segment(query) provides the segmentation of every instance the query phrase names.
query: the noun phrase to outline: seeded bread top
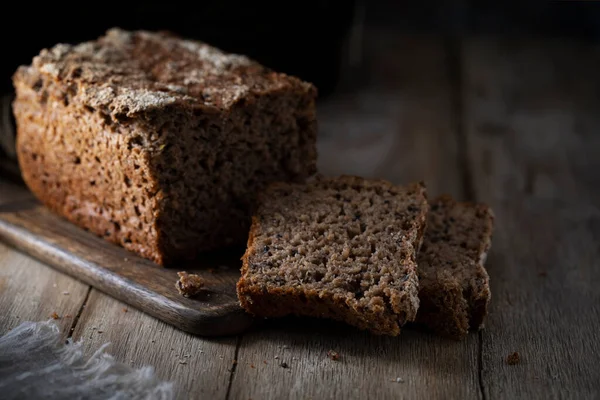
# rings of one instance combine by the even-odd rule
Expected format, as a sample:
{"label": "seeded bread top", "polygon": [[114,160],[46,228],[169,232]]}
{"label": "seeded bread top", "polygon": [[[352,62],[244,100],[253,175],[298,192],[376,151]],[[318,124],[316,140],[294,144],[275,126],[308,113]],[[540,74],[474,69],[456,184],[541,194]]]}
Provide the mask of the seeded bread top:
{"label": "seeded bread top", "polygon": [[419,257],[419,271],[421,280],[434,279],[440,281],[446,279],[461,282],[466,286],[471,285],[473,280],[487,279],[487,274],[483,267],[491,242],[494,216],[490,208],[483,204],[474,204],[457,202],[448,196],[442,196],[431,202],[427,225],[427,229]]}
{"label": "seeded bread top", "polygon": [[100,110],[108,115],[131,117],[138,113],[178,103],[188,104],[193,108],[201,108],[207,111],[225,109],[242,100],[254,96],[291,88],[316,95],[315,87],[293,77],[271,71],[245,56],[225,53],[202,42],[185,40],[171,34],[142,31],[131,32],[114,28],[97,40],[74,45],[59,44],[50,49],[45,49],[33,59],[32,65],[20,67],[13,78],[15,82],[21,81],[34,88],[42,85],[41,79],[62,82],[67,85],[70,97],[83,104]]}
{"label": "seeded bread top", "polygon": [[401,314],[400,323],[414,318],[418,304],[415,253],[423,233],[427,208],[425,188],[421,183],[402,187],[396,186],[384,181],[373,181],[355,177],[319,178],[305,185],[293,184],[274,184],[263,195],[260,208],[254,220],[253,229],[246,254],[241,286],[259,292],[286,290],[318,291],[320,298],[330,298],[356,310],[383,315]]}

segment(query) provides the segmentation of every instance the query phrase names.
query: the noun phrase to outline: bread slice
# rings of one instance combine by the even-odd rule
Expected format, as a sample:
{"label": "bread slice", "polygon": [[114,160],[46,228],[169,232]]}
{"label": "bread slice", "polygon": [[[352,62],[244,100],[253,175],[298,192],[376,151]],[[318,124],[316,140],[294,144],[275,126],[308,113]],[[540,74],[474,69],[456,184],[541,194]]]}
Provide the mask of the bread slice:
{"label": "bread slice", "polygon": [[420,306],[417,317],[417,322],[442,335],[457,338],[464,337],[470,328],[477,329],[482,326],[491,296],[489,284],[489,277],[484,267],[485,260],[491,245],[494,215],[487,205],[456,202],[450,196],[442,196],[431,202],[423,244],[418,257],[419,287]]}
{"label": "bread slice", "polygon": [[316,89],[310,84],[284,74],[274,72],[243,56],[225,53],[204,43],[188,40],[165,33],[113,29],[100,39],[76,45],[59,44],[35,57],[31,65],[19,67],[13,78],[17,96],[13,106],[17,124],[17,152],[23,178],[33,193],[50,209],[82,227],[160,264],[172,264],[180,259],[193,257],[197,252],[246,242],[257,193],[273,181],[301,182],[316,172],[316,124],[315,107]]}
{"label": "bread slice", "polygon": [[418,306],[418,280],[416,270],[416,250],[420,245],[424,231],[428,206],[424,184],[419,183],[400,188],[387,182],[344,176],[335,178],[318,178],[306,184],[275,184],[263,193],[258,211],[254,217],[237,291],[242,306],[250,313],[265,317],[277,317],[289,314],[333,318],[378,334],[398,335],[404,322],[414,320]]}

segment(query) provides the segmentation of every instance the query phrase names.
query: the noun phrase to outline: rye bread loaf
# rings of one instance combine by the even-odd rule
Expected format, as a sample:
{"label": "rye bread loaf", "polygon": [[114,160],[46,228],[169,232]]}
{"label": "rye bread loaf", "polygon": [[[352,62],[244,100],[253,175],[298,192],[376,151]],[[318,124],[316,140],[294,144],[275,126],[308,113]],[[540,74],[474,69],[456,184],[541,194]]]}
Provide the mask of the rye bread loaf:
{"label": "rye bread loaf", "polygon": [[385,182],[345,176],[336,178],[317,178],[306,184],[273,184],[261,196],[258,210],[254,217],[246,252],[243,258],[242,276],[237,285],[238,296],[242,306],[252,314],[265,317],[277,317],[289,314],[333,318],[378,334],[397,335],[405,322],[414,320],[418,306],[418,281],[416,269],[416,250],[421,242],[426,221],[427,203],[425,187],[420,183],[402,187]]}
{"label": "rye bread loaf", "polygon": [[477,329],[482,326],[491,296],[489,284],[489,277],[484,267],[485,260],[491,245],[494,215],[487,205],[456,202],[450,196],[442,196],[431,202],[427,222],[427,226],[418,260],[420,307],[417,316],[417,322],[442,335],[457,338],[464,337],[470,328]]}
{"label": "rye bread loaf", "polygon": [[40,53],[30,66],[20,67],[13,77],[16,95],[13,107],[16,118],[18,158],[24,180],[36,196],[52,210],[81,226],[160,264],[165,264],[193,256],[199,251],[212,249],[246,241],[257,192],[272,181],[301,182],[316,171],[316,148],[315,89],[312,85],[281,73],[276,73],[243,56],[228,54],[200,42],[185,40],[166,33],[113,29],[100,39],[74,46],[61,44]]}

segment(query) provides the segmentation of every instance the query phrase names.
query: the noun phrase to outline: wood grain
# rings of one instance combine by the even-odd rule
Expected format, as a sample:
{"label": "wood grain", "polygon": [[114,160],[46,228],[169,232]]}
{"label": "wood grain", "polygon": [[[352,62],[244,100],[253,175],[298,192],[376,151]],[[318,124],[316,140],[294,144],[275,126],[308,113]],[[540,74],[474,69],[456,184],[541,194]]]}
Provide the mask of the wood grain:
{"label": "wood grain", "polygon": [[459,198],[464,197],[458,159],[455,83],[451,79],[448,63],[448,52],[442,40],[424,38],[415,39],[385,31],[369,30],[365,39],[365,60],[369,60],[362,73],[365,77],[357,86],[330,98],[320,104],[318,109],[319,123],[319,172],[328,175],[351,174],[387,179],[397,184],[424,180],[431,195],[447,193]]}
{"label": "wood grain", "polygon": [[[17,252],[5,245],[0,243],[0,336],[21,323],[27,321],[44,321],[50,319],[52,314],[56,313],[59,318],[57,322],[61,329],[63,337],[67,337],[70,329],[88,291],[88,286],[68,276],[47,267],[25,255]],[[14,200],[13,191],[18,186],[0,180],[0,206]],[[28,193],[21,193],[21,197],[17,196],[16,200],[29,199]]]}
{"label": "wood grain", "polygon": [[[579,43],[521,41],[473,40],[464,47],[465,121],[475,196],[480,200],[491,203],[496,214],[497,226],[488,268],[491,278],[493,298],[486,329],[483,333],[483,387],[487,398],[597,398],[600,394],[600,342],[597,337],[600,330],[600,162],[600,78],[600,48]],[[518,351],[521,361],[516,365],[507,365],[506,356]]]}
{"label": "wood grain", "polygon": [[[11,185],[15,199],[20,196],[20,200],[0,205],[0,239],[13,246],[94,287],[182,330],[203,335],[235,334],[247,328],[253,322],[238,304],[235,288],[239,273],[241,250],[229,250],[218,253],[206,254],[200,259],[191,263],[180,265],[178,269],[168,269],[160,267],[75,226],[51,213],[32,198],[23,201],[24,190]],[[176,272],[182,270],[200,275],[205,282],[205,290],[197,297],[191,300],[182,296],[175,289]],[[8,189],[3,196],[10,196]]]}
{"label": "wood grain", "polygon": [[224,399],[227,391],[230,373],[235,358],[236,338],[232,337],[214,339],[202,338],[188,334],[133,308],[98,291],[94,288],[82,313],[73,336],[75,340],[83,340],[84,353],[90,355],[105,343],[110,343],[106,350],[119,361],[137,368],[148,365],[153,366],[159,378],[173,383],[179,399]]}
{"label": "wood grain", "polygon": [[[470,335],[465,341],[451,341],[406,328],[398,338],[377,336],[329,321],[291,318],[267,321],[259,330],[243,335],[230,395],[230,399],[307,399],[390,398],[430,399],[441,398],[474,399],[479,398],[477,378],[477,334]],[[331,349],[340,355],[336,362],[327,355]]]}
{"label": "wood grain", "polygon": [[51,319],[54,312],[58,318],[56,321],[61,330],[62,337],[66,338],[88,291],[88,286],[57,271],[51,269],[23,254],[19,253],[0,243],[0,336],[22,323],[28,321],[45,321]]}
{"label": "wood grain", "polygon": [[[230,394],[231,399],[271,399],[416,398],[432,399],[439,398],[480,399],[478,379],[478,338],[476,333],[459,343],[406,329],[397,338],[379,337],[336,323],[302,318],[287,318],[270,321],[243,336]],[[370,77],[359,90],[333,98],[319,108],[321,136],[319,146],[321,171],[326,174],[348,173],[385,178],[397,183],[424,179],[432,196],[446,191],[460,198],[464,194],[460,177],[456,141],[455,98],[446,66],[446,51],[442,42],[434,39],[407,39],[381,32],[376,32],[366,39],[370,45],[366,59],[370,61],[366,74]],[[326,356],[329,349],[340,353],[340,361],[334,361]],[[284,361],[290,368],[281,367]]]}

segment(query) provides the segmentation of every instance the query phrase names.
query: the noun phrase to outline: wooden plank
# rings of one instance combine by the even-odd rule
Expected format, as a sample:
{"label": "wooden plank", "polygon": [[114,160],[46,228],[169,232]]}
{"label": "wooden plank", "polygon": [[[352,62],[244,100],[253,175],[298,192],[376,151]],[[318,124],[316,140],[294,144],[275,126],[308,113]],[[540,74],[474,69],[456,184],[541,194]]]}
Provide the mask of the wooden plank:
{"label": "wooden plank", "polygon": [[[242,340],[230,395],[232,399],[250,398],[254,399],[279,398],[293,399],[398,398],[424,399],[447,398],[471,399],[479,396],[477,377],[477,335],[473,334],[461,342],[447,340],[406,328],[399,337],[387,337],[377,336],[329,321],[293,318],[267,321],[258,331],[245,334]],[[327,356],[331,349],[339,354],[339,360],[335,361]]]}
{"label": "wooden plank", "polygon": [[318,105],[319,139],[318,143],[320,172],[328,175],[353,174],[367,177],[388,179],[394,183],[400,184],[412,181],[425,180],[431,195],[447,193],[459,198],[464,197],[459,168],[457,141],[454,86],[447,63],[448,54],[441,40],[422,38],[413,40],[395,36],[391,33],[369,31],[365,40],[365,58],[368,62],[361,76],[354,77],[359,86],[348,90]]}
{"label": "wooden plank", "polygon": [[23,322],[30,321],[45,321],[52,318],[54,312],[58,318],[56,322],[61,329],[62,336],[66,338],[83,303],[88,291],[88,286],[78,281],[52,269],[0,243],[0,336]]}
{"label": "wooden plank", "polygon": [[235,357],[237,337],[228,337],[209,340],[188,334],[133,308],[98,291],[94,288],[81,315],[74,333],[74,339],[83,341],[84,352],[90,355],[105,343],[110,343],[106,350],[119,361],[137,368],[148,365],[154,366],[158,378],[174,383],[178,399],[188,399],[225,398],[229,382],[230,373]]}
{"label": "wooden plank", "polygon": [[[83,303],[88,291],[88,286],[52,269],[5,245],[0,242],[0,335],[5,333],[25,321],[44,321],[50,319],[52,314],[56,313],[59,318],[57,322],[66,338],[77,314]],[[17,186],[11,183],[0,181],[0,206],[10,201],[28,199],[29,195],[25,193],[21,196],[13,196],[13,191]]]}
{"label": "wooden plank", "polygon": [[[379,337],[333,322],[300,318],[288,318],[281,320],[273,320],[243,336],[229,398],[341,399],[346,398],[480,398],[478,379],[478,337],[475,333],[460,343],[407,329],[397,338]],[[344,173],[386,178],[397,183],[425,179],[431,194],[446,192],[463,198],[458,163],[452,86],[446,67],[446,53],[443,43],[434,39],[404,39],[382,32],[370,32],[365,47],[372,53],[364,56],[370,63],[366,73],[370,78],[356,92],[344,93],[320,106],[320,171],[330,175]],[[340,360],[334,361],[326,356],[329,349],[340,353]],[[289,368],[281,367],[283,361]]]}
{"label": "wooden plank", "polygon": [[[236,333],[247,328],[253,320],[239,306],[235,289],[241,263],[240,258],[243,251],[228,250],[205,255],[199,260],[180,265],[178,269],[169,269],[160,267],[73,225],[52,213],[33,199],[23,200],[25,189],[13,187],[16,201],[6,203],[0,207],[0,239],[54,267],[180,329],[201,335],[219,335]],[[205,288],[198,297],[191,299],[181,296],[174,287],[178,278],[176,272],[181,270],[199,274],[204,281]],[[3,195],[10,198],[11,191],[7,189]]]}
{"label": "wooden plank", "polygon": [[[523,41],[473,40],[464,47],[465,114],[470,162],[476,198],[491,203],[495,211],[497,224],[492,251],[488,262],[493,296],[491,311],[483,337],[483,360],[482,383],[488,398],[594,398],[600,396],[600,342],[597,335],[600,330],[600,175],[600,116],[597,112],[600,108],[600,47],[577,43]],[[506,358],[511,352],[519,352],[521,361],[516,365],[507,365]]]}

